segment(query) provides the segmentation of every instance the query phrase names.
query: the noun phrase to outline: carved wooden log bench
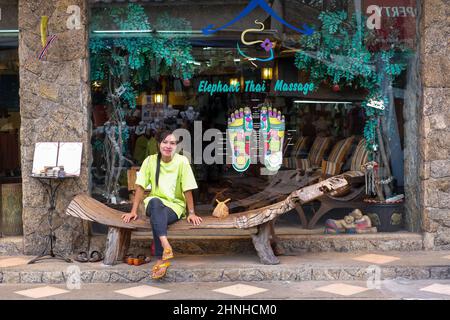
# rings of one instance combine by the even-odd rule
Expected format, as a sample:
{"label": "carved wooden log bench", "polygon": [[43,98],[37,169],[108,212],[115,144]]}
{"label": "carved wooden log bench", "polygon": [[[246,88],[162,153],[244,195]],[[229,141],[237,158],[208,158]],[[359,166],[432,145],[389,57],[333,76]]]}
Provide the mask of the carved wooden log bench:
{"label": "carved wooden log bench", "polygon": [[[197,226],[189,224],[185,218],[169,226],[168,231],[183,230],[191,230],[194,234],[196,229],[245,229],[250,231],[253,243],[262,264],[278,264],[279,260],[274,254],[270,243],[271,233],[270,222],[275,218],[295,208],[299,205],[312,201],[326,193],[342,190],[349,186],[345,176],[336,176],[310,186],[294,191],[285,200],[264,207],[230,215],[222,220],[212,216],[203,217],[203,222]],[[109,226],[103,264],[112,265],[122,260],[130,245],[131,234],[132,230],[151,230],[149,218],[140,218],[135,221],[128,223],[123,222],[121,218],[124,212],[112,209],[85,194],[80,194],[73,199],[66,210],[66,214],[86,220],[97,222]]]}

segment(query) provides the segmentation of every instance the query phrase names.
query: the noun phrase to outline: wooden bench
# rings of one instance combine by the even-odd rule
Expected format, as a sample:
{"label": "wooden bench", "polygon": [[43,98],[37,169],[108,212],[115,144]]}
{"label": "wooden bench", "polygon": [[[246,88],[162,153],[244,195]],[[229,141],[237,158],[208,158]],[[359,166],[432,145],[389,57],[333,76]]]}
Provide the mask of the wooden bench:
{"label": "wooden bench", "polygon": [[[264,207],[230,215],[223,219],[216,218],[212,216],[203,217],[203,222],[197,226],[189,224],[185,218],[169,226],[168,231],[183,230],[191,230],[194,234],[196,229],[245,229],[250,231],[253,243],[262,264],[278,264],[279,260],[274,254],[271,245],[271,228],[270,224],[276,217],[294,209],[299,205],[312,201],[327,193],[335,193],[347,188],[349,183],[345,175],[333,177],[313,185],[294,191],[285,200]],[[104,264],[111,265],[121,261],[129,249],[132,230],[151,230],[150,222],[147,217],[128,223],[123,222],[121,218],[124,212],[112,209],[85,194],[80,194],[73,199],[66,210],[66,214],[86,220],[98,222],[109,227],[105,252]]]}

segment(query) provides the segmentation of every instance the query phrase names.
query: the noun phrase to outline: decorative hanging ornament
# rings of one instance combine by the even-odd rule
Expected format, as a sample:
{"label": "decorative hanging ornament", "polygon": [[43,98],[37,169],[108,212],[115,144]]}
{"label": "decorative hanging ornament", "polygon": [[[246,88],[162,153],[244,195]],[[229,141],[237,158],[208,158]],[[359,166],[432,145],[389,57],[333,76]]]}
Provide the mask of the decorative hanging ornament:
{"label": "decorative hanging ornament", "polygon": [[363,165],[361,169],[364,171],[365,177],[365,191],[367,195],[376,195],[376,181],[378,177],[378,163],[373,161],[367,163]]}
{"label": "decorative hanging ornament", "polygon": [[339,92],[341,89],[339,85],[338,84],[334,84],[332,87],[332,90],[335,92]]}
{"label": "decorative hanging ornament", "polygon": [[183,84],[185,87],[189,87],[191,84],[191,83],[190,79],[183,79]]}
{"label": "decorative hanging ornament", "polygon": [[380,99],[381,100],[371,99],[367,104],[367,106],[377,109],[381,110],[385,110],[385,106],[384,101]]}

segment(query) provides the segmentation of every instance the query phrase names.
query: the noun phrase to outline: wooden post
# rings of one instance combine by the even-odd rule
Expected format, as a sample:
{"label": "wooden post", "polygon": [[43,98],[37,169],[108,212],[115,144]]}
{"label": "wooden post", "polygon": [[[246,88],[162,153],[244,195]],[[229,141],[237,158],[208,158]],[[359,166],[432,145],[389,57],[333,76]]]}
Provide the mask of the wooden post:
{"label": "wooden post", "polygon": [[303,209],[301,205],[297,205],[295,208],[297,213],[298,214],[301,221],[301,223],[304,229],[306,229],[308,224],[306,216]]}
{"label": "wooden post", "polygon": [[257,234],[252,234],[252,240],[258,255],[262,264],[266,264],[273,265],[280,263],[279,259],[275,256],[270,243],[270,238],[271,234],[270,229],[270,222],[267,222],[261,225],[258,225],[258,230]]}
{"label": "wooden post", "polygon": [[129,247],[130,243],[131,235],[131,230],[122,228],[109,227],[106,246],[105,251],[105,257],[102,264],[109,265],[114,265],[117,261],[121,261]]}

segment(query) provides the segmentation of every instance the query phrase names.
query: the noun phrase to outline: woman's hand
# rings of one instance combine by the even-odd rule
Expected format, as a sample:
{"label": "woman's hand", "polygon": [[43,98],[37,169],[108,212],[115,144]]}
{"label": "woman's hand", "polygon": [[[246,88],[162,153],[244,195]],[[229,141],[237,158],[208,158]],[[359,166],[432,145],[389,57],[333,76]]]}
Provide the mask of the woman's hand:
{"label": "woman's hand", "polygon": [[130,223],[128,222],[133,221],[137,219],[138,217],[137,213],[132,211],[130,214],[126,214],[122,215],[122,220],[127,223]]}
{"label": "woman's hand", "polygon": [[202,222],[202,218],[198,216],[194,213],[188,215],[187,220],[188,222],[194,224],[194,225],[198,225]]}

